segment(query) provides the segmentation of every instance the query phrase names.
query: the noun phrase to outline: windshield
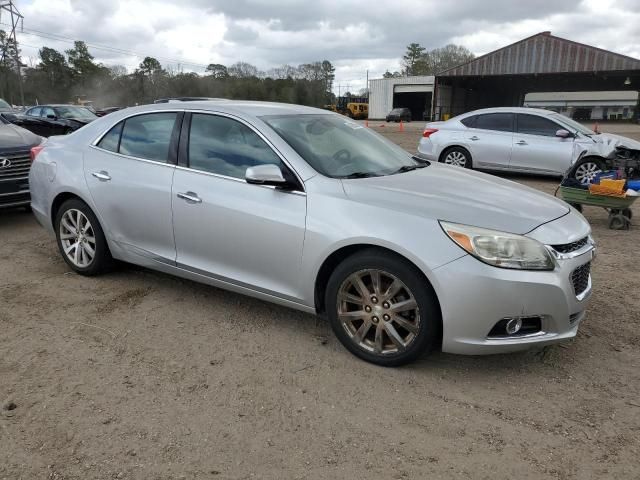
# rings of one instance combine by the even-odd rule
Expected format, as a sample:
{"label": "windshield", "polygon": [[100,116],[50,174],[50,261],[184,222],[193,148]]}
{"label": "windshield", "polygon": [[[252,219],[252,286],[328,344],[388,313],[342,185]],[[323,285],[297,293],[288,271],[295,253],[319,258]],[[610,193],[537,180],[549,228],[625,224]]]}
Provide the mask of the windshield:
{"label": "windshield", "polygon": [[568,127],[572,131],[576,131],[582,134],[587,135],[595,135],[595,132],[589,129],[583,125],[561,114],[555,113],[550,115],[550,118],[552,118],[556,121]]}
{"label": "windshield", "polygon": [[2,99],[0,99],[0,109],[12,109],[12,108],[7,102]]}
{"label": "windshield", "polygon": [[86,108],[82,107],[56,107],[56,112],[59,118],[80,119],[93,120],[98,117]]}
{"label": "windshield", "polygon": [[326,176],[336,178],[379,176],[402,172],[425,165],[425,162],[416,161],[404,150],[363,126],[343,116],[334,114],[300,114],[296,115],[266,116],[260,117],[274,130],[311,166],[317,171]]}

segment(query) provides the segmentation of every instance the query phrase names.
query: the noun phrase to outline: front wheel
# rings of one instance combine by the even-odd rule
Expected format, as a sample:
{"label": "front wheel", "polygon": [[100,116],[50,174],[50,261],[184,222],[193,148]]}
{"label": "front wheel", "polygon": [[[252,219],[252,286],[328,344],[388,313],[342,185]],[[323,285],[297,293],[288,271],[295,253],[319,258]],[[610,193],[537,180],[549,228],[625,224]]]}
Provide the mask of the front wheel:
{"label": "front wheel", "polygon": [[99,274],[108,269],[112,263],[112,258],[102,229],[96,217],[87,204],[78,199],[70,199],[63,203],[56,215],[55,223],[57,243],[64,260],[74,271],[82,275],[91,276]]}
{"label": "front wheel", "polygon": [[603,169],[603,164],[599,160],[591,158],[585,158],[576,163],[571,172],[571,176],[583,184],[589,184],[595,181],[598,174],[602,173]]}
{"label": "front wheel", "polygon": [[325,299],[325,306],[332,329],[342,344],[350,351],[363,360],[383,366],[398,366],[411,362],[420,355],[431,350],[437,343],[439,335],[440,313],[435,294],[421,274],[406,260],[376,249],[370,249],[356,254],[343,261],[330,277]]}

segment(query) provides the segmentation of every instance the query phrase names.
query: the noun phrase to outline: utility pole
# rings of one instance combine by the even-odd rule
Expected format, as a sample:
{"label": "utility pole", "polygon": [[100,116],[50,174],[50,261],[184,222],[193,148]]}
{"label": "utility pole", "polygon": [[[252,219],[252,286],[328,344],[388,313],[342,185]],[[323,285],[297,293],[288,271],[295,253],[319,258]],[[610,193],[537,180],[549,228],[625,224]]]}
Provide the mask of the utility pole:
{"label": "utility pole", "polygon": [[[17,40],[16,35],[16,30],[19,24],[22,31],[24,16],[18,11],[13,2],[13,0],[0,0],[0,23],[2,20],[2,16],[3,12],[8,12],[10,19],[11,30],[6,42],[13,40],[15,47],[15,58],[13,59],[16,65],[18,76],[18,80],[21,104],[23,107],[25,103],[24,101],[23,82],[21,71],[22,62],[19,57]],[[3,64],[8,53],[6,47],[2,52],[0,60],[0,64]]]}

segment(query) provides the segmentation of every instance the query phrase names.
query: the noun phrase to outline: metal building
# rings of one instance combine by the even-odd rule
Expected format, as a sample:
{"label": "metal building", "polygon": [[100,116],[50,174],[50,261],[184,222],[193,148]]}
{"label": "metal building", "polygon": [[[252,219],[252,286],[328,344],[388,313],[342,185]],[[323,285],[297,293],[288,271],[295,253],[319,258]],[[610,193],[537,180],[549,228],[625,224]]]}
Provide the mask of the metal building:
{"label": "metal building", "polygon": [[[499,106],[523,106],[527,94],[535,92],[626,91],[637,91],[640,87],[640,60],[554,36],[549,32],[542,32],[453,68],[440,73],[436,77],[433,112],[435,119],[442,119],[479,108]],[[639,109],[635,107],[634,114],[637,120]]]}
{"label": "metal building", "polygon": [[577,120],[619,120],[628,121],[633,119],[638,102],[639,93],[635,91],[597,91],[595,92],[534,92],[525,94],[524,106],[528,107],[549,109]]}
{"label": "metal building", "polygon": [[435,76],[412,76],[408,77],[373,79],[369,83],[369,119],[384,119],[393,108],[406,107],[410,109],[414,120],[422,120],[431,116],[432,110],[432,99]]}

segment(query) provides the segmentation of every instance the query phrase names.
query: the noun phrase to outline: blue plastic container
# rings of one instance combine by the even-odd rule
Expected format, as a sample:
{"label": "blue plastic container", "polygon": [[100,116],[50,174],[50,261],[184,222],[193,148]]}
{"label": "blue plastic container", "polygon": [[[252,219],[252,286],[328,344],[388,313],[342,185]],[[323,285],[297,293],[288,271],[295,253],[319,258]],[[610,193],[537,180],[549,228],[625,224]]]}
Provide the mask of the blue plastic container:
{"label": "blue plastic container", "polygon": [[627,183],[627,188],[630,189],[637,191],[639,191],[640,189],[640,180],[628,180]]}

